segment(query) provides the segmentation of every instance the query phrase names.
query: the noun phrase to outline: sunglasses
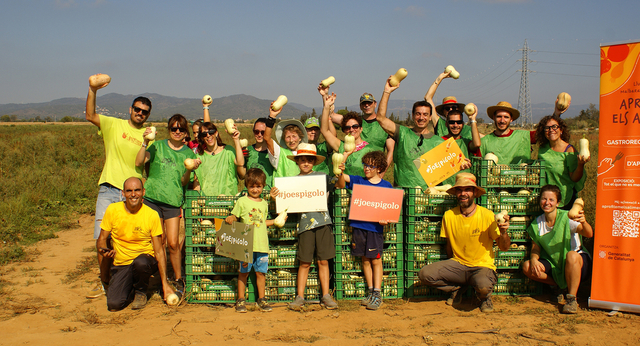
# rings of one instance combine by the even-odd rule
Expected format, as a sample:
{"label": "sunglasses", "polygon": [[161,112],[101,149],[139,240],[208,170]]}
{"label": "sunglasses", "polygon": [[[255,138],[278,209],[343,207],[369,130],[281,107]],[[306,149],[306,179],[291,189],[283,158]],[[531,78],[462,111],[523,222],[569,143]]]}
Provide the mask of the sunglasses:
{"label": "sunglasses", "polygon": [[459,108],[456,106],[446,106],[442,108],[446,111],[458,110],[457,109]]}
{"label": "sunglasses", "polygon": [[263,135],[265,134],[265,130],[253,130],[254,135]]}
{"label": "sunglasses", "polygon": [[202,132],[197,135],[201,138],[204,138],[210,135],[210,136],[214,136],[217,132],[216,130],[210,130]]}
{"label": "sunglasses", "polygon": [[185,133],[187,132],[187,129],[179,127],[170,127],[170,131],[172,132],[176,132]]}
{"label": "sunglasses", "polygon": [[147,116],[151,113],[150,112],[149,110],[145,110],[134,106],[133,109],[135,113],[140,113],[146,116]]}
{"label": "sunglasses", "polygon": [[364,168],[367,169],[375,170],[378,167],[374,165],[363,164]]}
{"label": "sunglasses", "polygon": [[352,126],[347,125],[342,127],[343,132],[345,132],[351,129],[356,130],[360,128],[361,126],[358,124],[354,124],[356,125],[350,125]]}
{"label": "sunglasses", "polygon": [[544,126],[544,131],[547,132],[552,131],[554,132],[558,130],[559,128],[560,127],[556,124],[555,124],[551,126]]}
{"label": "sunglasses", "polygon": [[462,120],[450,120],[449,119],[448,124],[454,125],[452,124],[462,124],[460,125],[464,124],[464,121]]}

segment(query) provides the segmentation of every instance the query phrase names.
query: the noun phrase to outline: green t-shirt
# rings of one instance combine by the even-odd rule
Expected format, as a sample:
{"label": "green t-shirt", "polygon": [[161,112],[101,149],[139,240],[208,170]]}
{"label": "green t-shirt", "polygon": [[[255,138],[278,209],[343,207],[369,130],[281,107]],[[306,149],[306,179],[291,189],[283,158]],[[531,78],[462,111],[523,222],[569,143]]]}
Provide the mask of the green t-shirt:
{"label": "green t-shirt", "polygon": [[[449,130],[446,123],[446,119],[442,118],[440,118],[436,124],[436,127],[434,131],[436,135],[443,137],[449,135]],[[472,141],[472,134],[471,127],[465,124],[462,128],[461,133],[460,132],[461,137],[468,140],[468,141]]]}
{"label": "green t-shirt", "polygon": [[247,148],[249,154],[246,161],[246,169],[255,168],[259,168],[265,173],[266,177],[266,187],[273,187],[273,179],[274,171],[273,167],[269,161],[268,150],[261,151],[257,151],[254,146],[250,146]]}
{"label": "green t-shirt", "polygon": [[253,201],[247,196],[243,196],[238,199],[231,213],[237,217],[243,224],[254,225],[253,236],[253,251],[258,252],[269,253],[269,248],[268,235],[266,223],[266,219],[268,214],[268,203],[263,199],[259,202]]}
{"label": "green t-shirt", "polygon": [[131,177],[135,177],[142,178],[142,175],[144,167],[136,167],[135,164],[136,157],[143,143],[143,134],[146,128],[136,129],[129,124],[128,120],[120,119],[103,115],[99,115],[100,121],[100,129],[103,138],[105,150],[105,163],[98,184],[108,183],[117,188],[122,189],[125,180]]}
{"label": "green t-shirt", "polygon": [[559,203],[558,207],[562,207],[566,205],[571,201],[574,189],[577,193],[584,188],[584,184],[586,180],[586,171],[584,171],[582,177],[578,182],[574,182],[570,177],[570,173],[576,170],[578,165],[577,152],[557,152],[551,149],[548,143],[539,148],[538,158],[544,160],[545,172],[546,172],[547,184],[552,184],[558,186],[562,195],[562,199]]}
{"label": "green t-shirt", "polygon": [[201,194],[205,196],[217,196],[221,195],[234,196],[238,193],[238,180],[235,162],[235,149],[231,145],[226,145],[220,153],[213,155],[206,153],[197,156],[202,162],[199,167],[194,171],[200,184]]}
{"label": "green t-shirt", "polygon": [[541,248],[540,254],[540,258],[545,259],[550,263],[552,270],[552,275],[554,280],[559,287],[563,289],[567,287],[564,270],[566,255],[571,249],[571,233],[568,215],[568,211],[557,209],[555,223],[552,231],[541,236],[538,234],[540,233],[538,223],[534,220],[527,229],[527,231],[532,240]]}
{"label": "green t-shirt", "polygon": [[274,177],[289,177],[298,175],[300,172],[297,163],[293,160],[292,160],[287,157],[293,155],[293,152],[288,148],[284,147],[280,147],[279,152],[277,168],[275,168]]}
{"label": "green t-shirt", "polygon": [[[464,156],[470,160],[471,160],[471,158],[469,152],[468,145],[471,141],[466,139],[461,137],[461,138],[455,140]],[[447,184],[454,185],[455,183],[455,177],[457,173],[441,182],[443,183],[441,184]],[[471,172],[470,168],[468,169],[459,171],[458,173],[467,172]],[[442,139],[446,140],[445,138]]]}
{"label": "green t-shirt", "polygon": [[481,139],[481,153],[483,157],[488,153],[493,152],[498,158],[498,164],[516,164],[530,160],[531,152],[531,135],[530,131],[522,130],[513,130],[511,134],[507,136],[497,136],[492,132]]}
{"label": "green t-shirt", "polygon": [[394,151],[394,178],[396,186],[405,187],[414,187],[419,186],[426,190],[427,185],[418,170],[413,161],[425,153],[434,148],[445,141],[441,137],[434,135],[429,138],[422,139],[422,145],[418,146],[420,142],[420,136],[416,134],[413,130],[408,127],[397,125],[396,144]]}
{"label": "green t-shirt", "polygon": [[363,119],[362,126],[361,139],[373,146],[374,150],[384,151],[386,146],[386,139],[388,138],[388,134],[382,128],[378,121],[374,119],[370,121]]}
{"label": "green t-shirt", "polygon": [[168,138],[164,140],[155,142],[146,149],[150,153],[149,166],[149,173],[148,178],[145,183],[145,198],[153,202],[160,202],[175,207],[181,207],[184,202],[184,194],[185,188],[181,182],[181,178],[187,171],[184,165],[184,160],[188,158],[196,158],[195,153],[184,144],[180,150],[175,150],[169,147],[168,142]]}
{"label": "green t-shirt", "polygon": [[[375,147],[371,144],[367,144],[361,149],[352,153],[346,160],[345,165],[344,174],[353,175],[365,176],[364,169],[364,165],[361,159],[369,152],[376,151]],[[341,142],[339,149],[339,153],[344,153],[344,142]]]}
{"label": "green t-shirt", "polygon": [[313,169],[314,172],[322,172],[328,175],[332,175],[332,163],[330,153],[327,146],[327,142],[323,142],[316,145],[317,154],[321,156],[325,157],[325,160],[320,164],[314,166]]}

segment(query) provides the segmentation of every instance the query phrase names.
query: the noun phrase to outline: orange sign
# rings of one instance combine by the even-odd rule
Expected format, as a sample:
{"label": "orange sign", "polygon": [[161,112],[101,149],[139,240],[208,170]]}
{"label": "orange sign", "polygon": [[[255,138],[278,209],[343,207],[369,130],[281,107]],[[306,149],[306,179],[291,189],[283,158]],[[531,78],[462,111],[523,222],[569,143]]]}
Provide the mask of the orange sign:
{"label": "orange sign", "polygon": [[357,184],[354,184],[353,187],[350,208],[349,219],[352,220],[377,222],[382,221],[386,221],[392,223],[398,223],[401,212],[401,209],[404,191],[400,189],[387,188]]}
{"label": "orange sign", "polygon": [[428,186],[433,187],[460,171],[460,167],[465,157],[460,148],[453,138],[449,138],[444,142],[424,154],[419,158],[413,161]]}
{"label": "orange sign", "polygon": [[640,285],[640,209],[640,140],[640,43],[601,45],[599,142],[597,160],[597,188],[595,237],[593,255],[593,273],[592,288],[589,307],[640,312],[640,296],[638,292]]}

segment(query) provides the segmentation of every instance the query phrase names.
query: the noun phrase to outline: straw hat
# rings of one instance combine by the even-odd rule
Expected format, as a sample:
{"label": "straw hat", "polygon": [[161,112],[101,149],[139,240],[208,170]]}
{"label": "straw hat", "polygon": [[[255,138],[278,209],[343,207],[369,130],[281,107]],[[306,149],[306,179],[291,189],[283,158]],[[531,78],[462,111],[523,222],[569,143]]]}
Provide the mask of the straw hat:
{"label": "straw hat", "polygon": [[316,146],[314,144],[304,143],[300,143],[297,150],[295,155],[288,155],[287,158],[294,161],[296,157],[305,156],[315,156],[316,160],[314,166],[322,163],[325,159],[325,157],[317,154]]}
{"label": "straw hat", "polygon": [[276,126],[275,134],[279,144],[282,147],[287,148],[286,143],[282,138],[283,133],[283,129],[287,126],[292,124],[297,126],[300,130],[302,132],[303,136],[300,143],[308,143],[308,138],[307,134],[306,129],[303,124],[299,120],[293,119],[288,120],[283,120],[279,122]]}
{"label": "straw hat", "polygon": [[454,186],[447,190],[447,193],[454,195],[458,187],[473,187],[476,189],[476,193],[473,195],[477,198],[485,194],[486,190],[476,185],[476,178],[473,174],[465,172],[457,173],[455,184]]}
{"label": "straw hat", "polygon": [[517,109],[513,108],[511,104],[505,101],[501,101],[495,106],[491,106],[487,108],[487,113],[489,117],[493,120],[495,120],[495,113],[500,110],[508,111],[511,115],[511,120],[514,121],[519,117],[520,113]]}
{"label": "straw hat", "polygon": [[437,106],[436,107],[436,112],[441,115],[443,115],[442,111],[445,106],[450,106],[455,105],[457,106],[459,111],[462,112],[466,104],[458,103],[456,96],[449,96],[444,98],[442,104]]}

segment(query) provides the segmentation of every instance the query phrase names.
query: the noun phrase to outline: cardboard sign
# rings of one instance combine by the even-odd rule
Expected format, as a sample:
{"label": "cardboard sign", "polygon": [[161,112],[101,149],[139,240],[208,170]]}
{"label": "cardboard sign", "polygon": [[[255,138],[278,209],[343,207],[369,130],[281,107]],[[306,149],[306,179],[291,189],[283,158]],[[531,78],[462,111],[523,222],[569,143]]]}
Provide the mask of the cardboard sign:
{"label": "cardboard sign", "polygon": [[349,219],[353,220],[377,222],[385,220],[391,223],[398,223],[401,212],[401,209],[404,191],[401,189],[395,189],[364,185],[354,184],[353,189],[350,206]]}
{"label": "cardboard sign", "polygon": [[274,186],[279,189],[279,193],[276,199],[276,212],[280,213],[286,209],[288,213],[295,213],[328,211],[327,202],[328,195],[326,181],[326,175],[309,175],[289,177],[278,177],[274,178]]}
{"label": "cardboard sign", "polygon": [[215,241],[215,254],[245,262],[253,262],[253,232],[254,226],[235,221],[231,226],[224,221],[217,231]]}
{"label": "cardboard sign", "polygon": [[433,187],[460,171],[460,166],[464,161],[465,157],[460,148],[453,138],[449,138],[444,142],[424,154],[419,158],[413,161],[428,186]]}

